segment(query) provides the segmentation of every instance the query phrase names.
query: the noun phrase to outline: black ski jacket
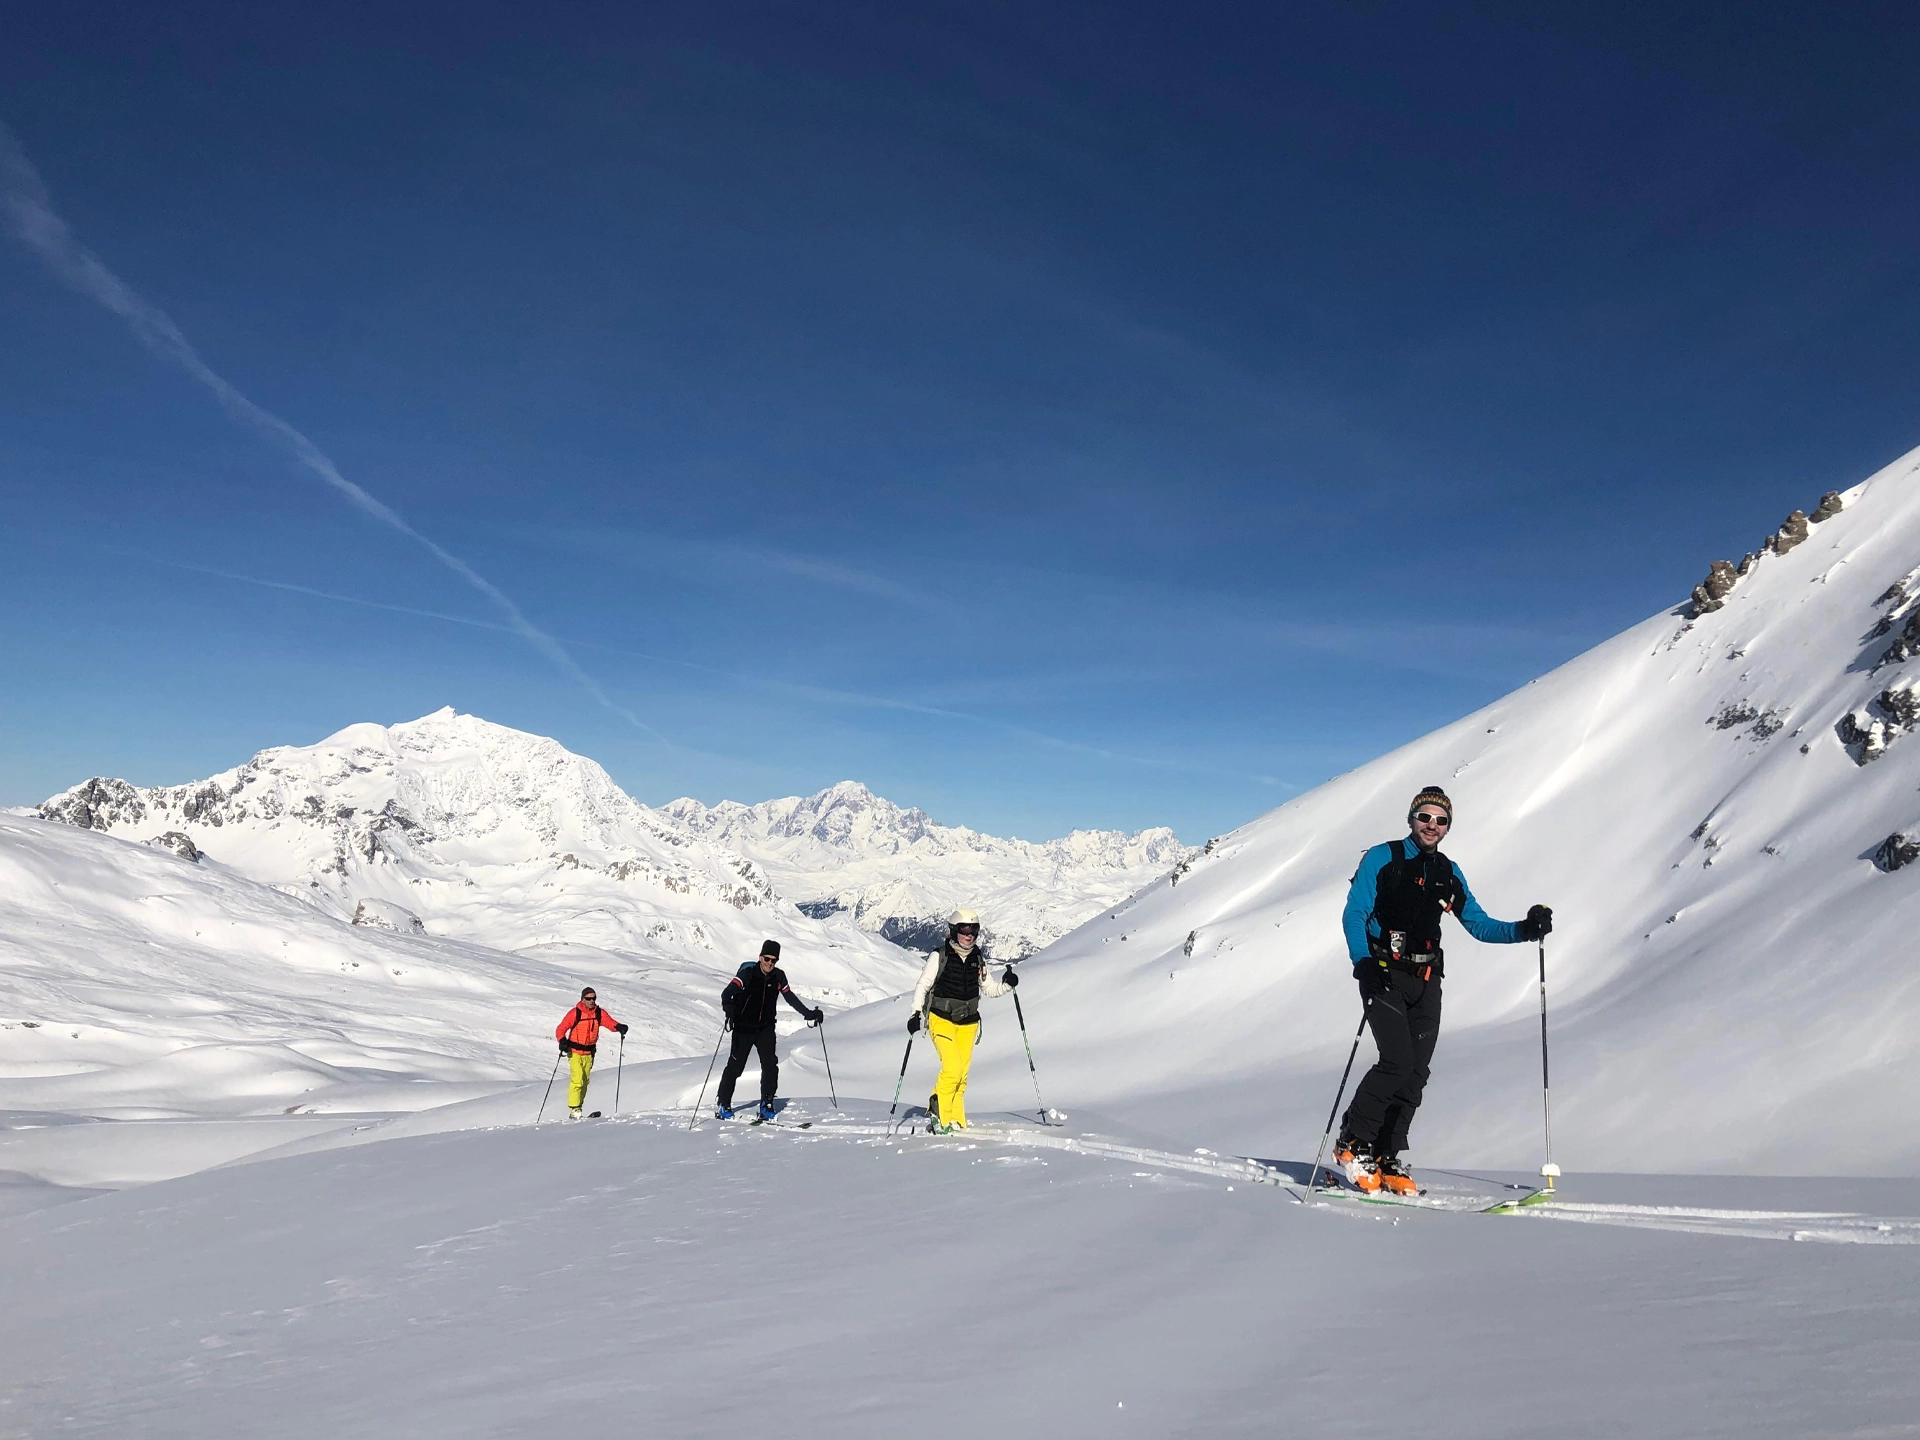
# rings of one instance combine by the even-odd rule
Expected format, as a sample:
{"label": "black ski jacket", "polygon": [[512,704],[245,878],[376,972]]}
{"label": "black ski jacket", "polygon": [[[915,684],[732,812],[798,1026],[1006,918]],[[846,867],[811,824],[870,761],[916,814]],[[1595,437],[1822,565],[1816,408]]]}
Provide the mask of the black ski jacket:
{"label": "black ski jacket", "polygon": [[777,966],[764,975],[757,961],[743,965],[724,990],[721,999],[723,1009],[736,1031],[750,1031],[774,1026],[777,1012],[776,999],[781,996],[802,1016],[810,1016],[810,1008],[790,991],[785,973]]}

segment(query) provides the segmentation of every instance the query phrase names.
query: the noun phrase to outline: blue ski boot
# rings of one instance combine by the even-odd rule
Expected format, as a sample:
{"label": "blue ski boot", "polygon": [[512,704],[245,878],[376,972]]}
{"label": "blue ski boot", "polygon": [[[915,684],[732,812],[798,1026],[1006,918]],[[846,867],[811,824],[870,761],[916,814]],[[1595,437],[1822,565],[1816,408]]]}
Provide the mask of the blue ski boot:
{"label": "blue ski boot", "polygon": [[771,1101],[763,1100],[758,1104],[758,1118],[763,1121],[773,1119],[777,1112]]}
{"label": "blue ski boot", "polygon": [[715,1117],[724,1120],[733,1118],[735,1113],[731,1106],[724,1104],[717,1104],[715,1112]]}

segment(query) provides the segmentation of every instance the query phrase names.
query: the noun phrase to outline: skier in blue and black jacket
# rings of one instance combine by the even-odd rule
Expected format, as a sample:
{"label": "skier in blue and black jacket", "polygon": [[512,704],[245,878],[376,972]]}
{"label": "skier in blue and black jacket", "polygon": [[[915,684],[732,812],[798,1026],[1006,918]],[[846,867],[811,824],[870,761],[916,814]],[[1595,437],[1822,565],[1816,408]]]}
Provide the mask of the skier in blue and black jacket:
{"label": "skier in blue and black jacket", "polygon": [[1487,943],[1517,943],[1541,939],[1553,928],[1550,908],[1535,904],[1523,921],[1493,920],[1475,900],[1459,867],[1437,848],[1452,824],[1453,803],[1439,786],[1429,785],[1415,797],[1408,811],[1409,836],[1367,849],[1353,877],[1342,918],[1347,948],[1380,1057],[1361,1082],[1343,1118],[1335,1159],[1358,1189],[1413,1194],[1418,1188],[1400,1162],[1413,1116],[1421,1101],[1439,1031],[1444,954],[1441,945],[1441,915],[1451,912],[1474,938]]}

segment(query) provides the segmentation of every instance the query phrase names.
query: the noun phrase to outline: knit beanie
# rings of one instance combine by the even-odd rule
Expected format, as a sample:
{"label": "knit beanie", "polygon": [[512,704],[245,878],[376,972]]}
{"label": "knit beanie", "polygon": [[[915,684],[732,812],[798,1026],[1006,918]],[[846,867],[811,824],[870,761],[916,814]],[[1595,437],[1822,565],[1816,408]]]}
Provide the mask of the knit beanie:
{"label": "knit beanie", "polygon": [[1446,810],[1451,819],[1455,808],[1446,793],[1438,784],[1430,784],[1423,787],[1410,803],[1408,818],[1410,824],[1414,814],[1423,806],[1436,805]]}
{"label": "knit beanie", "polygon": [[781,944],[776,940],[768,939],[763,944],[759,952],[761,957],[778,959],[781,952]]}

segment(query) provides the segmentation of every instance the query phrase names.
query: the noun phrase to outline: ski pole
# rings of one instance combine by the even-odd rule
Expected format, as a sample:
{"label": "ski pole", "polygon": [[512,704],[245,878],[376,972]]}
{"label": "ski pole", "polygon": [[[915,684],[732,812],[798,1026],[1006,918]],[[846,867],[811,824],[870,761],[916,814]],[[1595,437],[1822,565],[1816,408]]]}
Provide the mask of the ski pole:
{"label": "ski pole", "polygon": [[1340,1104],[1356,1058],[1361,1037],[1365,1030],[1371,997],[1363,1001],[1363,1012],[1338,1089],[1306,1187],[1307,1194],[1311,1192],[1317,1182],[1328,1139],[1331,1135]]}
{"label": "ski pole", "polygon": [[703,1082],[690,1118],[689,1129],[693,1129],[697,1123],[700,1109],[703,1103],[706,1084],[710,1081],[713,1068],[717,1060],[718,1051],[729,1029],[729,1023],[723,1023],[723,1028],[710,1061],[709,1069]]}
{"label": "ski pole", "polygon": [[557,1052],[553,1069],[550,1073],[549,1083],[544,1094],[539,1111],[536,1117],[536,1126],[540,1123],[544,1113],[544,1107],[550,1097],[561,1056]]}
{"label": "ski pole", "polygon": [[837,1091],[834,1085],[829,1054],[823,1024],[819,1028],[822,1040],[823,1054],[830,1085],[830,1094],[834,1107],[837,1108]]}
{"label": "ski pole", "polygon": [[910,1058],[915,1036],[910,1032],[899,1076],[896,1085],[896,1091],[889,1109],[889,1115],[895,1113]]}
{"label": "ski pole", "polygon": [[1039,1110],[1039,1117],[1042,1124],[1050,1124],[1047,1110],[1042,1099],[1030,1043],[1019,996],[1016,988],[1013,997],[1032,1078]]}
{"label": "ski pole", "polygon": [[612,1112],[617,1117],[621,1080],[623,1075],[624,1057],[624,1031],[619,1036],[619,1054],[616,1066],[616,1092]]}
{"label": "ski pole", "polygon": [[1541,1003],[1541,1031],[1544,1135],[1545,1139],[1545,1160],[1541,1172],[1546,1181],[1546,1192],[1551,1194],[1560,1171],[1551,1159],[1551,1117],[1548,1054],[1546,975],[1544,935],[1538,941],[1539,980]]}

